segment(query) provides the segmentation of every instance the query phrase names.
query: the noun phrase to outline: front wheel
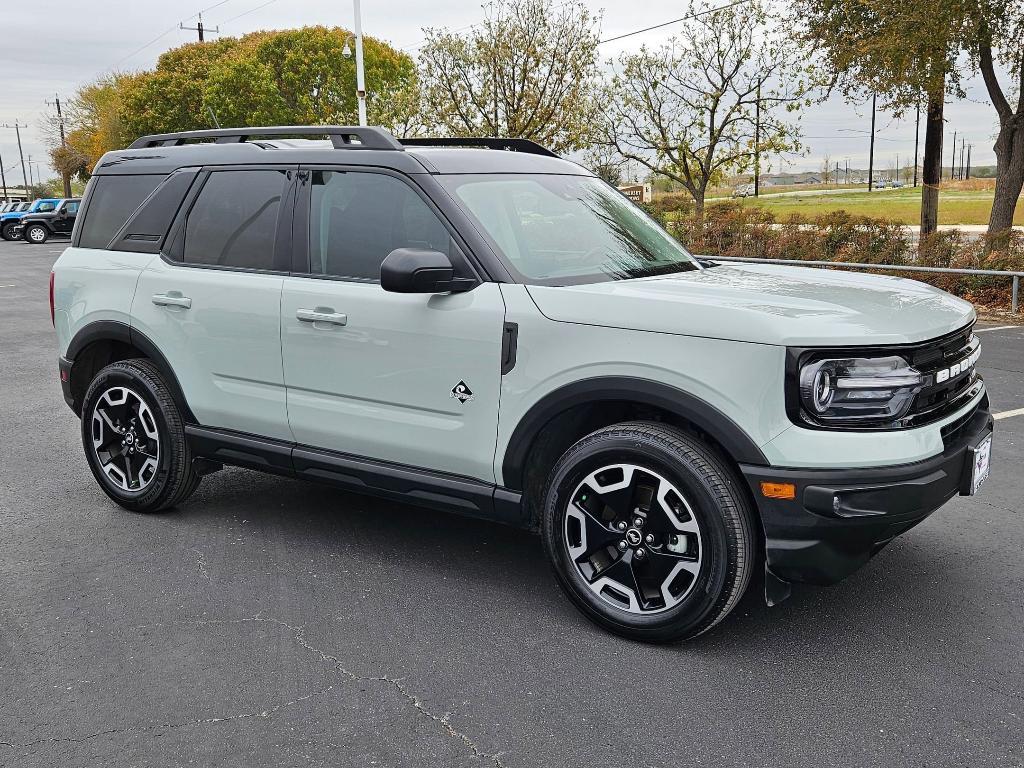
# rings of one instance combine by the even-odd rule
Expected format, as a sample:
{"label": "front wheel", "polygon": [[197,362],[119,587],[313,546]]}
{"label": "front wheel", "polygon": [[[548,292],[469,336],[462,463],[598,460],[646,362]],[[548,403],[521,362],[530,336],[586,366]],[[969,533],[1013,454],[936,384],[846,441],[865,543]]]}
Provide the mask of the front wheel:
{"label": "front wheel", "polygon": [[610,426],[586,436],[570,448],[551,471],[545,496],[542,529],[545,548],[559,583],[575,605],[592,620],[615,633],[643,641],[662,642],[690,638],[705,632],[724,618],[738,602],[750,580],[755,554],[754,518],[748,497],[736,473],[712,447],[679,429],[661,424],[636,422]]}
{"label": "front wheel", "polygon": [[49,236],[49,231],[43,225],[31,225],[24,230],[23,235],[27,242],[33,244],[42,244],[46,242]]}
{"label": "front wheel", "polygon": [[7,241],[15,241],[20,239],[20,236],[15,232],[16,224],[5,224],[0,232],[0,237]]}
{"label": "front wheel", "polygon": [[200,477],[193,465],[181,415],[160,373],[152,363],[144,359],[133,359],[113,363],[100,370],[87,389],[82,407],[82,440],[88,463],[97,481],[105,493],[122,507],[139,512],[156,512],[184,501],[196,488]]}

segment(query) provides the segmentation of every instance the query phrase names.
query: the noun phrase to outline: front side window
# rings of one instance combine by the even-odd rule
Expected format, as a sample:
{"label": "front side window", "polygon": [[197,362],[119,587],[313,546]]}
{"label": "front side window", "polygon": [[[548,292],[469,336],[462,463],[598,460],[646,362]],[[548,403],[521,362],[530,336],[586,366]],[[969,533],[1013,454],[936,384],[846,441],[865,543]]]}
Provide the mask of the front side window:
{"label": "front side window", "polygon": [[390,252],[398,248],[417,248],[440,251],[450,256],[454,247],[448,230],[418,194],[404,182],[389,175],[363,172],[315,171],[312,175],[309,244],[311,273],[364,280],[379,280],[381,263]]}
{"label": "front side window", "polygon": [[254,170],[250,171],[216,171],[210,174],[188,215],[185,227],[183,259],[185,263],[214,266],[267,270],[274,270],[274,254],[277,226],[286,179],[285,170]]}
{"label": "front side window", "polygon": [[71,201],[66,204],[65,209],[68,214],[76,214],[78,210],[79,206],[79,201]]}
{"label": "front side window", "polygon": [[438,177],[442,184],[488,237],[513,274],[526,282],[555,285],[627,279],[701,269],[695,259],[672,237],[615,189],[597,178],[579,176],[510,174],[501,176],[455,175]]}

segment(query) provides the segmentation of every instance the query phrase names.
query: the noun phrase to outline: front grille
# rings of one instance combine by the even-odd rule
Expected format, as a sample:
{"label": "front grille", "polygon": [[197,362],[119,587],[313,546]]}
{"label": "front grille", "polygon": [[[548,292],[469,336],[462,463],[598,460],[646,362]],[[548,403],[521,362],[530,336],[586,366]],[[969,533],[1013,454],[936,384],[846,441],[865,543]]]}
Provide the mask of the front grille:
{"label": "front grille", "polygon": [[969,326],[954,333],[926,343],[909,350],[908,358],[911,365],[927,377],[927,383],[916,396],[904,420],[904,426],[920,426],[942,417],[963,406],[981,391],[982,386],[981,379],[973,365],[967,373],[959,373],[942,380],[942,374],[968,358],[980,347],[973,333],[973,326]]}

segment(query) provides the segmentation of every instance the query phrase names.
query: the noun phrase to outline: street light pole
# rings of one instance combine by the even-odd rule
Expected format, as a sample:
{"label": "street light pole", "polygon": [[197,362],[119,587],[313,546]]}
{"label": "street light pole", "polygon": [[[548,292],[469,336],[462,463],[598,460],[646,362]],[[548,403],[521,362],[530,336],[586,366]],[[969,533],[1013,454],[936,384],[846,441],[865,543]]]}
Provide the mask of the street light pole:
{"label": "street light pole", "polygon": [[356,93],[358,102],[359,126],[367,126],[366,99],[363,54],[363,43],[361,23],[361,15],[360,0],[353,0],[354,10],[354,22],[357,88]]}

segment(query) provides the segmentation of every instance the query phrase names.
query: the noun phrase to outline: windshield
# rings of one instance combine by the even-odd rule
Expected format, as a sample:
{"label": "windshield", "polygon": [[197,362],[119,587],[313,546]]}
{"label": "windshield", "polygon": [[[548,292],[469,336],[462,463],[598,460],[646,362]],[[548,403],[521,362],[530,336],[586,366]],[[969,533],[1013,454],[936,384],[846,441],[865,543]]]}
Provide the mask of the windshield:
{"label": "windshield", "polygon": [[438,178],[485,234],[512,274],[525,282],[560,285],[644,277],[700,269],[694,258],[672,237],[615,189],[597,178],[580,176],[511,174],[507,175],[453,175]]}

